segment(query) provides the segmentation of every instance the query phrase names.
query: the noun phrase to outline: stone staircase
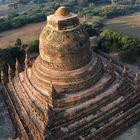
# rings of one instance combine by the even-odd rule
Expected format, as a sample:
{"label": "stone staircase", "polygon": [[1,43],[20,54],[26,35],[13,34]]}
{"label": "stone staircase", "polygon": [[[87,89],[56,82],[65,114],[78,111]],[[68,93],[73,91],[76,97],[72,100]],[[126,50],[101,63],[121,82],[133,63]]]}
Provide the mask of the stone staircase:
{"label": "stone staircase", "polygon": [[73,106],[80,103],[81,102],[83,102],[89,99],[94,97],[98,94],[102,92],[114,81],[116,77],[114,77],[116,76],[112,77],[106,73],[105,73],[98,82],[96,81],[95,85],[88,89],[83,91],[78,92],[74,94],[68,94],[66,93],[62,95],[57,96],[56,94],[55,99],[53,105],[55,111],[55,108],[66,107]]}
{"label": "stone staircase", "polygon": [[[43,139],[44,133],[45,128],[46,126],[48,115],[48,104],[49,102],[47,98],[44,102],[43,98],[40,98],[40,100],[37,100],[37,99],[31,91],[31,85],[30,85],[28,80],[24,73],[20,73],[18,76],[13,79],[9,81],[8,85],[9,86],[4,88],[4,92],[7,93],[9,99],[10,99],[12,107],[13,108],[16,115],[21,121],[22,127],[25,128],[24,132],[26,132],[26,135],[24,133],[25,136],[27,135],[30,137],[26,140],[30,139],[33,139],[33,136],[36,136],[36,139]],[[23,83],[23,77],[24,77],[25,78]],[[27,81],[28,81],[28,83],[26,83]],[[36,90],[35,92],[37,93]],[[19,114],[16,113],[18,112]],[[13,117],[15,117],[14,115]],[[26,81],[25,80],[26,78]],[[32,89],[33,91],[33,88]],[[13,104],[14,103],[16,104]]]}
{"label": "stone staircase", "polygon": [[[23,135],[24,135],[25,139],[29,140],[29,135],[28,137],[27,131],[29,130],[28,128],[24,126],[25,122],[20,113],[21,111],[19,106],[16,102],[16,100],[12,94],[11,96],[12,91],[11,90],[13,89],[9,89],[10,86],[9,84],[9,87],[8,87],[4,85],[3,86],[2,90],[3,94],[4,97],[6,102],[10,109],[10,114],[13,121],[13,123],[18,124],[19,129],[23,130],[20,132],[22,136]],[[7,98],[8,100],[8,101],[6,100]],[[17,130],[18,132],[18,127]]]}

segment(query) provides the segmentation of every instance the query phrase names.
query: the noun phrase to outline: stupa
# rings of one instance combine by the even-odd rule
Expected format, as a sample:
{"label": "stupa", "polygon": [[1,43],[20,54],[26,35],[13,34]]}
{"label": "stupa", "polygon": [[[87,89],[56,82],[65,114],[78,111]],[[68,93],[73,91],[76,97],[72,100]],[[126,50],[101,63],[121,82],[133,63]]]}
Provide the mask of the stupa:
{"label": "stupa", "polygon": [[84,28],[80,25],[78,16],[70,12],[68,8],[61,6],[54,14],[47,17],[47,24],[44,28],[40,36],[40,42],[39,46],[40,54],[33,63],[30,60],[27,53],[25,60],[25,67],[24,71],[20,71],[20,66],[18,60],[16,60],[15,74],[9,66],[8,77],[9,80],[6,79],[2,70],[1,74],[1,78],[3,85],[2,91],[8,105],[10,109],[10,113],[18,132],[20,133],[21,139],[26,140],[107,140],[112,139],[120,132],[140,119],[140,91],[137,74],[134,78],[130,78],[125,68],[121,71],[117,68],[116,68],[111,59],[108,63],[91,49],[88,35]]}

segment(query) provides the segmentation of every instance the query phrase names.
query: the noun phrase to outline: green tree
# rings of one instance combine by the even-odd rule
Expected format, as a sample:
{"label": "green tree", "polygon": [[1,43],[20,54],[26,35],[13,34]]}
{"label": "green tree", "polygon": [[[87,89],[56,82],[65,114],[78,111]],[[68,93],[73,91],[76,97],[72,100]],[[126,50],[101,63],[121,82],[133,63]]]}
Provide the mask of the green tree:
{"label": "green tree", "polygon": [[28,46],[29,52],[38,52],[39,50],[39,40],[34,40],[30,42]]}
{"label": "green tree", "polygon": [[17,38],[15,45],[15,46],[19,46],[19,48],[22,44],[22,42],[20,38]]}
{"label": "green tree", "polygon": [[90,37],[96,35],[97,33],[96,29],[91,25],[89,24],[83,24],[82,26],[85,28],[88,33]]}

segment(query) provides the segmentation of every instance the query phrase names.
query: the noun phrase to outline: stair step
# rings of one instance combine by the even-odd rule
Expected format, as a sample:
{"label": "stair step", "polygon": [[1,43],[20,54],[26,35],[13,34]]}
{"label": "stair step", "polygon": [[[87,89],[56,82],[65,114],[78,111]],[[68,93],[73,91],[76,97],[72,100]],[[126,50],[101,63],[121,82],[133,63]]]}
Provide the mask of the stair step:
{"label": "stair step", "polygon": [[[94,132],[90,134],[89,134],[83,138],[86,140],[91,140],[91,139],[93,140],[100,139],[96,137],[99,135],[104,133],[103,132],[103,131],[107,131],[111,133],[112,132],[115,130],[116,130],[120,127],[118,126],[124,125],[122,124],[126,122],[128,123],[131,119],[132,118],[137,116],[138,114],[139,116],[140,110],[140,103],[138,103],[138,104],[134,106],[127,111],[115,118],[111,121],[100,128]],[[101,137],[99,138],[101,139]]]}
{"label": "stair step", "polygon": [[[38,134],[40,137],[40,135],[39,131],[42,129],[38,128],[41,126],[37,125],[36,126],[36,121],[32,115],[31,116],[30,111],[26,105],[24,101],[20,90],[19,92],[18,90],[14,85],[15,82],[11,81],[13,82],[11,83],[13,87],[12,90],[13,88],[13,93],[15,94],[16,92],[15,98],[16,96],[16,101],[14,102],[17,102],[19,106],[19,108],[22,110],[20,111],[23,117],[22,120],[24,120],[25,126],[25,127],[27,126],[30,128],[27,128],[33,131],[31,131],[32,133],[33,136],[34,134],[33,135],[34,131],[33,133],[34,130],[37,136]],[[36,130],[37,127],[37,132]],[[27,124],[29,125],[26,125]]]}
{"label": "stair step", "polygon": [[65,94],[65,93],[61,95],[60,94],[61,98],[59,99],[55,99],[55,100],[54,104],[53,102],[54,110],[58,110],[57,109],[66,107],[67,108],[73,106],[71,105],[76,105],[83,102],[88,99],[91,98],[95,97],[98,94],[105,90],[111,83],[111,81],[112,83],[114,79],[115,81],[115,77],[110,77],[112,76],[108,75],[105,73],[101,79],[100,79],[98,83],[95,84],[95,85],[88,89],[80,92],[78,92],[74,94]]}
{"label": "stair step", "polygon": [[[54,135],[58,137],[59,136],[61,137],[61,139],[65,138],[65,135],[67,138],[67,136],[72,138],[72,136],[75,137],[81,133],[81,135],[87,131],[88,129],[92,127],[93,129],[93,123],[96,127],[96,123],[98,126],[99,122],[107,121],[108,120],[106,119],[111,117],[111,115],[115,115],[119,110],[123,109],[123,107],[129,104],[130,100],[132,100],[137,99],[139,102],[140,98],[138,98],[132,94],[128,94],[127,97],[121,96],[114,101],[101,108],[97,113],[93,113],[89,114],[89,116],[84,117],[81,119],[75,122],[68,124],[69,125],[65,124],[64,126],[60,126],[52,128],[52,133],[53,131]],[[64,130],[60,132],[60,127],[64,128],[62,129]],[[61,133],[62,136],[60,136]],[[120,105],[122,106],[119,106]]]}

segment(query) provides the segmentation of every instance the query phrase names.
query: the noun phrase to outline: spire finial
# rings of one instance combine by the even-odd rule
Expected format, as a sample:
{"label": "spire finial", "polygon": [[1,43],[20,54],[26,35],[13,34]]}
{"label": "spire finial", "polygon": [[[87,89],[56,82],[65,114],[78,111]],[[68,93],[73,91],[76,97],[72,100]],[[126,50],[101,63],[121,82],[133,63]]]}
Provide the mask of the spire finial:
{"label": "spire finial", "polygon": [[11,79],[12,79],[13,75],[13,72],[11,67],[9,63],[8,68],[8,78]]}
{"label": "spire finial", "polygon": [[109,59],[110,63],[114,62],[113,61],[112,58]]}
{"label": "spire finial", "polygon": [[18,59],[16,57],[16,65],[15,63],[16,74],[18,74],[20,70],[20,67]]}
{"label": "spire finial", "polygon": [[8,74],[10,75],[12,71],[12,69],[9,63],[8,68]]}
{"label": "spire finial", "polygon": [[55,90],[53,84],[52,80],[51,82],[50,80],[50,91],[52,94]]}
{"label": "spire finial", "polygon": [[2,84],[4,82],[5,84],[5,75],[3,67],[0,72],[2,72],[0,74]]}
{"label": "spire finial", "polygon": [[109,74],[114,75],[114,65],[111,57],[109,60],[109,64],[107,64],[106,69],[106,70]]}
{"label": "spire finial", "polygon": [[25,62],[25,68],[27,69],[31,66],[30,59],[27,52],[25,50],[25,59],[24,64]]}
{"label": "spire finial", "polygon": [[1,69],[1,80],[4,80],[4,71],[5,70]]}
{"label": "spire finial", "polygon": [[138,87],[139,79],[138,78],[138,74],[136,74],[138,73],[134,74],[134,79],[133,77],[132,84],[131,85],[134,92],[136,92],[136,91]]}
{"label": "spire finial", "polygon": [[1,74],[2,70],[0,68],[0,85],[2,82],[2,78]]}
{"label": "spire finial", "polygon": [[127,76],[127,68],[128,67],[124,66],[121,72],[120,77],[121,80],[125,80],[125,79]]}

